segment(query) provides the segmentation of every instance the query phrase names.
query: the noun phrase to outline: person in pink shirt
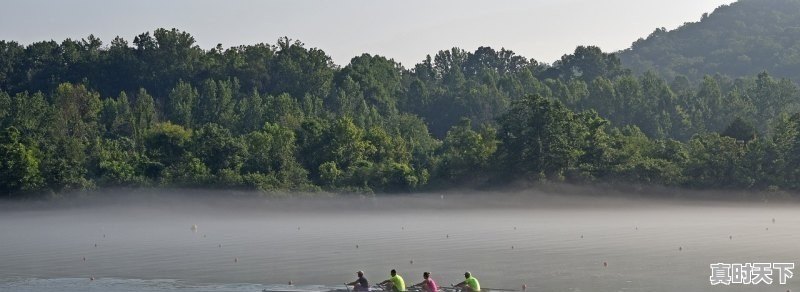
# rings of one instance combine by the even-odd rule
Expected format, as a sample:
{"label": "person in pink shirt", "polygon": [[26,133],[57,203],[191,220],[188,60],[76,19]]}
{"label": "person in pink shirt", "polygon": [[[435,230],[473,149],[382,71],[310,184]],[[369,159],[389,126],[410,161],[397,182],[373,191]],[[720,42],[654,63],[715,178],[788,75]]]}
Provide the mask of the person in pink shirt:
{"label": "person in pink shirt", "polygon": [[428,292],[438,292],[438,287],[435,282],[431,277],[430,279],[430,273],[428,272],[424,272],[423,275],[424,280],[421,282],[412,286],[413,287],[421,287],[423,291]]}

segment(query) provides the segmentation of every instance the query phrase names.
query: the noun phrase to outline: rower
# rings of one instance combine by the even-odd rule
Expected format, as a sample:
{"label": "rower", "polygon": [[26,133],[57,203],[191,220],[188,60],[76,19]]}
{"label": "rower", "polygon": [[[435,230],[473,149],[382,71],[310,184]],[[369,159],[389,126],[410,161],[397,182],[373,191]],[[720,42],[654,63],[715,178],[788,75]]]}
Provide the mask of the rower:
{"label": "rower", "polygon": [[397,274],[396,270],[392,269],[390,272],[390,278],[378,284],[379,285],[383,286],[384,285],[391,286],[391,290],[394,292],[405,292],[406,290],[405,284],[403,278],[399,275]]}
{"label": "rower", "polygon": [[480,292],[481,290],[480,285],[477,279],[473,277],[472,277],[471,273],[467,271],[464,275],[466,279],[462,282],[458,284],[454,285],[454,287],[459,288],[461,288],[461,291],[466,292]]}
{"label": "rower", "polygon": [[368,280],[364,277],[364,273],[363,271],[359,271],[355,274],[357,274],[357,280],[346,284],[348,286],[354,286],[353,292],[354,291],[369,291],[369,284]]}
{"label": "rower", "polygon": [[419,283],[412,286],[410,287],[421,287],[423,292],[438,292],[438,287],[435,282],[431,277],[430,279],[430,273],[428,272],[424,272],[423,275],[423,281]]}

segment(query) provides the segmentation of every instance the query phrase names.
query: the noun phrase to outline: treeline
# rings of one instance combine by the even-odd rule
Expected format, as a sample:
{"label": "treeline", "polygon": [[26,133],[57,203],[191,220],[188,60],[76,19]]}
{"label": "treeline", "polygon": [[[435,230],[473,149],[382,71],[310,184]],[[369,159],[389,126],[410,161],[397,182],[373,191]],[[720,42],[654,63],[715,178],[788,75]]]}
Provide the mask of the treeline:
{"label": "treeline", "polygon": [[441,51],[408,69],[387,58],[363,54],[340,68],[322,51],[285,38],[272,45],[264,44],[202,50],[187,32],[161,29],[135,37],[132,46],[119,37],[106,46],[97,38],[34,43],[26,46],[0,41],[0,195],[17,196],[101,187],[138,186],[198,187],[256,189],[268,191],[403,192],[438,188],[496,186],[519,180],[680,186],[693,188],[796,189],[800,159],[800,125],[798,87],[788,80],[777,80],[764,73],[752,78],[735,80],[708,76],[695,83],[681,76],[667,82],[654,74],[636,76],[621,66],[618,58],[595,47],[582,47],[549,66],[507,51],[483,47],[473,52],[456,49]]}

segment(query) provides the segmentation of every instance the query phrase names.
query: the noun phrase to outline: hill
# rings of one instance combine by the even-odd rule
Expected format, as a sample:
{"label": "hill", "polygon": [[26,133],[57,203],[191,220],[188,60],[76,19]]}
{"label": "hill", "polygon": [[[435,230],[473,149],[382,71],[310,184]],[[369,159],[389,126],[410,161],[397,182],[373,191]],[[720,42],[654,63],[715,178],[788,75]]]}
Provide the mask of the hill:
{"label": "hill", "polygon": [[742,0],[729,5],[723,5],[710,14],[704,14],[699,22],[687,23],[671,32],[661,27],[645,39],[640,39],[633,43],[632,47],[619,53],[622,64],[637,73],[653,70],[669,80],[678,75],[685,75],[691,80],[700,80],[702,76],[719,74],[733,77],[750,76],[766,71],[777,77],[789,78],[796,82],[800,79],[800,6],[800,0]]}

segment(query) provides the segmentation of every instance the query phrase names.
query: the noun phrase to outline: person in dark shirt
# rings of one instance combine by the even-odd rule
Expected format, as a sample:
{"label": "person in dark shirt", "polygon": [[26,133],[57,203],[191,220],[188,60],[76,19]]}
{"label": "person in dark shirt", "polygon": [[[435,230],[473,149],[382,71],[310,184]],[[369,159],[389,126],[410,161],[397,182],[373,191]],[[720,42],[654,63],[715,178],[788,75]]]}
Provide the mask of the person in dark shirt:
{"label": "person in dark shirt", "polygon": [[364,277],[364,272],[362,271],[358,271],[357,274],[358,278],[357,280],[350,283],[345,284],[349,286],[354,286],[354,291],[369,291],[369,284],[368,280]]}

